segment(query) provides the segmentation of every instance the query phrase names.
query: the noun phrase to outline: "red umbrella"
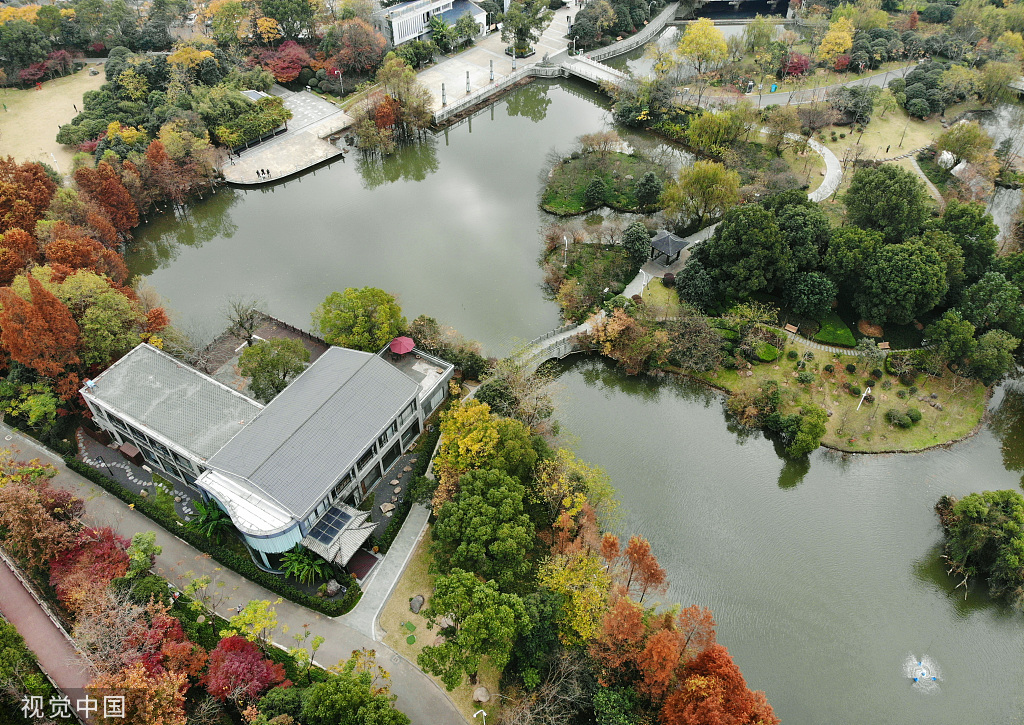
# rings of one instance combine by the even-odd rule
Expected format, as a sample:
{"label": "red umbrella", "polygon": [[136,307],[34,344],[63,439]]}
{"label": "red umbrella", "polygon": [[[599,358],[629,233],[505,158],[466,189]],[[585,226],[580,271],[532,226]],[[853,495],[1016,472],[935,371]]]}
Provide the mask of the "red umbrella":
{"label": "red umbrella", "polygon": [[390,344],[390,349],[393,353],[404,354],[411,352],[415,346],[414,340],[408,337],[402,336],[394,339]]}

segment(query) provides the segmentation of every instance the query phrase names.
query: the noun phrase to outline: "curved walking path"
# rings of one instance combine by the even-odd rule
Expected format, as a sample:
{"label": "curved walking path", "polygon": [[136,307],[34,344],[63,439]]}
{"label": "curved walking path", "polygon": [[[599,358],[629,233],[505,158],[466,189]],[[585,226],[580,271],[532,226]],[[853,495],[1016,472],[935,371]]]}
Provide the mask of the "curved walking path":
{"label": "curved walking path", "polygon": [[908,160],[914,171],[922,181],[930,194],[938,203],[940,208],[940,213],[945,207],[945,201],[939,190],[923,171],[919,165],[915,155],[910,155]]}
{"label": "curved walking path", "polygon": [[0,557],[4,560],[0,565],[0,612],[18,631],[24,639],[27,646],[35,653],[40,667],[59,689],[73,701],[84,695],[84,689],[94,677],[94,670],[86,658],[77,650],[64,630],[54,622],[15,572],[5,557]]}
{"label": "curved walking path", "polygon": [[[307,624],[312,634],[325,636],[326,641],[317,653],[316,662],[327,667],[348,658],[354,650],[362,648],[376,650],[378,663],[391,673],[391,690],[398,698],[396,705],[417,725],[457,724],[465,720],[447,694],[413,664],[374,638],[373,622],[380,607],[387,598],[410,550],[414,547],[422,528],[415,508],[383,561],[373,586],[383,586],[383,591],[371,589],[372,595],[345,617],[331,618],[285,600],[274,605],[279,624],[276,634],[277,643],[285,649],[296,646],[291,634],[301,632]],[[140,531],[156,531],[156,544],[164,548],[154,567],[154,572],[181,588],[195,578],[208,575],[213,583],[209,590],[215,593],[214,609],[223,617],[230,618],[233,607],[243,606],[251,600],[279,601],[280,597],[228,569],[167,531],[111,494],[66,467],[62,458],[37,442],[0,423],[0,434],[9,440],[4,444],[21,457],[38,458],[54,465],[58,472],[52,484],[71,491],[87,501],[83,520],[92,525],[108,526],[127,538]],[[282,632],[282,625],[287,625],[289,633]]]}

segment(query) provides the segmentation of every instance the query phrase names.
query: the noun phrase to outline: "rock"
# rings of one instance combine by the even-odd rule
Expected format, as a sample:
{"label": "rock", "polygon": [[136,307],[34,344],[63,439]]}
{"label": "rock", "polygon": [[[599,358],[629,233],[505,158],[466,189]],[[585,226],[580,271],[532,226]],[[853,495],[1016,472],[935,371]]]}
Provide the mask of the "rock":
{"label": "rock", "polygon": [[473,701],[480,703],[485,703],[490,700],[491,696],[487,688],[480,686],[475,689],[473,693]]}
{"label": "rock", "polygon": [[400,486],[396,486],[394,489],[394,493],[397,494],[401,493],[401,489],[402,490]]}
{"label": "rock", "polygon": [[438,628],[442,630],[453,627],[455,625],[450,618],[444,616],[439,618],[437,622]]}
{"label": "rock", "polygon": [[408,472],[412,471],[412,467],[407,465],[403,469],[404,472]]}
{"label": "rock", "polygon": [[624,178],[627,180],[633,180],[635,176],[631,175],[626,175]]}
{"label": "rock", "polygon": [[409,462],[411,463],[415,463],[417,462],[417,458],[411,458]]}
{"label": "rock", "polygon": [[339,582],[334,579],[330,579],[327,584],[325,592],[328,597],[332,597],[339,593],[341,586]]}
{"label": "rock", "polygon": [[941,404],[937,403],[934,404],[935,409],[941,411],[943,410],[943,406]]}
{"label": "rock", "polygon": [[833,415],[833,411],[831,410],[827,410],[826,412],[828,417],[832,417]]}
{"label": "rock", "polygon": [[422,595],[415,595],[410,602],[410,608],[413,613],[419,613],[423,606],[425,602],[425,597]]}
{"label": "rock", "polygon": [[390,485],[395,486],[396,486],[400,483],[399,479],[395,478],[397,479],[393,479],[390,481]]}
{"label": "rock", "polygon": [[385,503],[380,505],[380,511],[386,515],[391,513],[395,507],[393,503]]}
{"label": "rock", "polygon": [[939,396],[935,393],[933,393],[929,396],[933,399],[937,399],[938,397]]}

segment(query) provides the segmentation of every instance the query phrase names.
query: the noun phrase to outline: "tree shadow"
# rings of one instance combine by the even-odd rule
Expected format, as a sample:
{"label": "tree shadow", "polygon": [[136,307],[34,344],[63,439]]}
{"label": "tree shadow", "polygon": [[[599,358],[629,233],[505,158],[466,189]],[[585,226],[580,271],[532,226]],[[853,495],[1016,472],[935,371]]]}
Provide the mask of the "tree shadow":
{"label": "tree shadow", "polygon": [[356,155],[356,166],[362,178],[364,188],[371,190],[383,185],[400,181],[422,181],[439,169],[436,147],[438,138],[434,135],[427,135],[414,142],[401,145],[393,154],[386,156],[374,153],[360,153]]}

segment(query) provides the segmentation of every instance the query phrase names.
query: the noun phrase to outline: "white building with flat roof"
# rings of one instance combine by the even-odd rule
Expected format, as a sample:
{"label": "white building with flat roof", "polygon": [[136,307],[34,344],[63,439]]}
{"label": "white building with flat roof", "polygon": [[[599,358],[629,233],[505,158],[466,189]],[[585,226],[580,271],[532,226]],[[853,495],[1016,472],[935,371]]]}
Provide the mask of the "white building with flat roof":
{"label": "white building with flat roof", "polygon": [[474,3],[467,0],[412,0],[375,11],[373,15],[373,23],[394,47],[410,41],[428,39],[430,32],[428,24],[431,17],[439,16],[452,26],[462,16],[469,13],[481,27],[486,25],[487,13]]}

